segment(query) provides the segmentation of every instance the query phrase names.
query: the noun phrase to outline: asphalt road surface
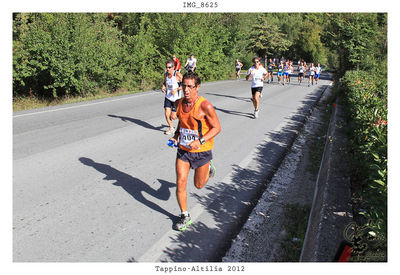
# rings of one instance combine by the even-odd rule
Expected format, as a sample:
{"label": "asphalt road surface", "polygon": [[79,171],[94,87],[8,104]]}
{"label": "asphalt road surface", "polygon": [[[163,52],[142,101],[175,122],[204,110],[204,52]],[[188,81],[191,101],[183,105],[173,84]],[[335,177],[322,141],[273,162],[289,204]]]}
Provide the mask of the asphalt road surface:
{"label": "asphalt road surface", "polygon": [[266,180],[277,168],[287,148],[311,107],[331,81],[322,79],[319,84],[309,87],[305,82],[299,87],[296,77],[292,77],[292,85],[265,84],[261,101],[259,119],[253,119],[253,107],[251,101],[250,81],[239,80],[223,81],[202,84],[199,92],[215,106],[223,130],[216,138],[213,152],[217,173],[201,191],[193,187],[193,171],[190,172],[188,186],[188,207],[194,221],[186,232],[173,231],[172,226],[180,213],[175,194],[175,167],[176,149],[169,148],[166,144],[168,137],[162,132],[167,128],[163,112],[163,93],[155,91],[89,102],[14,113],[13,118],[13,261],[20,262],[190,262],[217,261],[222,257],[260,195]]}

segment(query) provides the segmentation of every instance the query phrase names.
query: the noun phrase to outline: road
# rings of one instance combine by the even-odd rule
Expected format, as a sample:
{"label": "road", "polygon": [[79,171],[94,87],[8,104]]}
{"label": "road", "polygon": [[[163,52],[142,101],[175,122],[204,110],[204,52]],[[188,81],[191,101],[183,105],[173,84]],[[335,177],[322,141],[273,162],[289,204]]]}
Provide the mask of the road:
{"label": "road", "polygon": [[172,226],[180,212],[175,197],[175,169],[176,149],[169,148],[166,144],[168,137],[163,134],[166,124],[163,114],[163,94],[156,91],[88,102],[13,113],[13,260],[17,262],[192,262],[214,261],[221,258],[245,220],[264,187],[266,179],[271,176],[278,166],[287,148],[311,107],[331,81],[321,79],[320,84],[309,87],[304,83],[299,87],[296,77],[292,77],[292,84],[283,86],[276,83],[265,84],[258,119],[252,119],[253,108],[251,102],[250,81],[236,80],[205,83],[201,85],[200,94],[205,97],[215,106],[223,130],[216,138],[213,152],[217,173],[201,191],[193,187],[193,171],[190,172],[188,187],[188,206],[194,222],[186,232],[173,231]]}

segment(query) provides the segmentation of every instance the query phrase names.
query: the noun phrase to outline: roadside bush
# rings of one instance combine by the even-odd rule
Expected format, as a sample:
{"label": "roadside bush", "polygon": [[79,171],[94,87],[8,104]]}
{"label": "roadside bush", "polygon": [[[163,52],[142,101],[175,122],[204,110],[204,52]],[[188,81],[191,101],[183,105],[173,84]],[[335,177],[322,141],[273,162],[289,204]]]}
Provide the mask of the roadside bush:
{"label": "roadside bush", "polygon": [[17,28],[19,33],[14,32],[13,45],[13,86],[14,96],[27,95],[29,90],[33,90],[36,97],[51,99],[67,95],[77,95],[84,96],[90,93],[94,94],[97,88],[104,88],[110,90],[117,89],[124,78],[126,71],[122,58],[124,51],[120,33],[111,23],[106,21],[103,14],[89,14],[45,13],[41,14],[20,15],[20,21],[13,20],[25,26]]}
{"label": "roadside bush", "polygon": [[159,88],[163,80],[163,74],[166,60],[171,59],[171,54],[176,54],[183,64],[192,52],[198,60],[198,71],[203,81],[217,80],[229,78],[234,72],[234,60],[245,51],[236,43],[244,32],[239,24],[244,16],[235,14],[224,14],[134,13],[109,14],[95,13],[13,13],[13,98],[33,97],[50,101],[65,96],[85,96],[95,94],[100,90],[110,92],[117,90],[145,90]]}
{"label": "roadside bush", "polygon": [[347,71],[342,80],[342,86],[347,105],[351,128],[351,152],[353,157],[352,168],[352,182],[353,186],[357,186],[361,191],[360,197],[362,205],[366,207],[365,211],[361,210],[359,214],[364,215],[369,222],[369,226],[374,229],[386,239],[387,221],[387,129],[388,125],[387,116],[387,77],[385,72],[373,71]]}

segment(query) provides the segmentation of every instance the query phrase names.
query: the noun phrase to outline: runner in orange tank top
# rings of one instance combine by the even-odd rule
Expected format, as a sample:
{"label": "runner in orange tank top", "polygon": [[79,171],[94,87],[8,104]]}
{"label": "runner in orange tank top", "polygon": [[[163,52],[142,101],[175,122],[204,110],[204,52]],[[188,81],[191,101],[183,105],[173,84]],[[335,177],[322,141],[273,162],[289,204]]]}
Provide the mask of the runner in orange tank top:
{"label": "runner in orange tank top", "polygon": [[214,142],[214,138],[211,138],[201,145],[199,149],[190,146],[192,141],[199,140],[201,144],[201,138],[205,138],[202,136],[209,131],[212,126],[209,123],[206,117],[201,118],[199,115],[200,110],[199,110],[203,103],[206,104],[208,103],[206,99],[200,96],[199,96],[195,102],[194,105],[189,112],[185,112],[184,109],[188,110],[184,105],[182,100],[178,102],[177,113],[179,120],[179,125],[180,141],[179,148],[192,153],[197,152],[204,152],[212,150]]}
{"label": "runner in orange tank top", "polygon": [[215,168],[212,161],[212,151],[214,143],[214,138],[221,130],[220,123],[214,108],[211,103],[197,94],[200,87],[200,79],[196,72],[188,72],[183,76],[182,85],[184,96],[177,104],[177,110],[176,114],[179,120],[178,127],[173,138],[169,139],[176,143],[179,141],[179,145],[176,162],[177,185],[176,194],[178,203],[181,210],[180,221],[174,225],[174,229],[182,231],[186,229],[192,222],[190,215],[187,208],[187,192],[186,190],[187,180],[190,168],[195,169],[194,178],[194,186],[199,189],[203,188],[211,176],[215,175]]}

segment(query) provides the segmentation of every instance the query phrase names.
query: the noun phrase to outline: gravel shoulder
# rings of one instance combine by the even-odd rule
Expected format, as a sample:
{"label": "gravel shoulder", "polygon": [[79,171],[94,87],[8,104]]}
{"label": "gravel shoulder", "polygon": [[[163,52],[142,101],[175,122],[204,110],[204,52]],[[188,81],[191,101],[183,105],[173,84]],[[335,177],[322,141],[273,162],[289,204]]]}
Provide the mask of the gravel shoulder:
{"label": "gravel shoulder", "polygon": [[[300,255],[307,229],[307,223],[313,204],[315,187],[329,122],[329,108],[333,104],[329,103],[333,89],[328,87],[319,101],[314,107],[303,128],[299,131],[298,135],[283,161],[280,167],[272,178],[267,184],[267,188],[253,210],[247,221],[233,242],[231,247],[223,258],[223,262],[284,262],[299,261]],[[328,236],[321,236],[321,243],[325,243],[314,249],[321,249],[332,246]],[[322,235],[330,229],[318,230],[318,225],[312,224],[314,231],[309,233],[310,237],[315,231]],[[328,261],[333,253],[314,260]],[[294,231],[290,226],[298,226]],[[337,191],[341,187],[332,187]],[[332,247],[332,251],[336,252],[336,247]],[[293,215],[300,215],[294,219]],[[288,211],[293,211],[291,216]],[[331,200],[330,205],[335,204]],[[340,233],[340,229],[334,231]]]}

